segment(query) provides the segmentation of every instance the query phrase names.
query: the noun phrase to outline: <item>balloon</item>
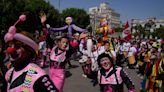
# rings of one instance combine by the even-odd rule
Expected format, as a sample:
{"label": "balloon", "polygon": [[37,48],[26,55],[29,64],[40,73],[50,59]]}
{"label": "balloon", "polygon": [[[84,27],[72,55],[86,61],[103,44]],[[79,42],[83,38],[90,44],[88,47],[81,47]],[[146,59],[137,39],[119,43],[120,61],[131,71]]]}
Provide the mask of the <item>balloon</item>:
{"label": "balloon", "polygon": [[37,43],[30,38],[22,34],[18,33],[17,32],[14,36],[14,40],[15,39],[22,42],[27,45],[34,49],[36,51],[38,51],[38,47]]}
{"label": "balloon", "polygon": [[19,18],[20,21],[25,21],[26,19],[26,15],[21,15]]}
{"label": "balloon", "polygon": [[9,33],[14,34],[16,33],[16,27],[15,26],[11,26],[8,31]]}
{"label": "balloon", "polygon": [[7,42],[13,40],[13,37],[14,35],[10,33],[7,33],[4,37],[5,42]]}

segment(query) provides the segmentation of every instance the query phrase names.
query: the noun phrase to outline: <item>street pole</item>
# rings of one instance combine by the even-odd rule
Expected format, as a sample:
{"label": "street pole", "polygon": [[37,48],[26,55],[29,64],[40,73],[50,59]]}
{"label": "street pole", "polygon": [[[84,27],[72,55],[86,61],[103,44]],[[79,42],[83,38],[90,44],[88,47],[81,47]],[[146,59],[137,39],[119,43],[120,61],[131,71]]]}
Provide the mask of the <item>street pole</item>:
{"label": "street pole", "polygon": [[[58,1],[58,5],[59,13],[61,13],[60,6],[60,0]],[[62,33],[60,31],[58,35],[62,35]],[[61,16],[59,17],[61,18]],[[60,20],[61,20],[62,19],[60,19]],[[61,22],[60,21],[60,23],[61,23]]]}
{"label": "street pole", "polygon": [[59,8],[58,6],[59,9],[59,13],[60,11],[60,0],[59,0],[58,4]]}

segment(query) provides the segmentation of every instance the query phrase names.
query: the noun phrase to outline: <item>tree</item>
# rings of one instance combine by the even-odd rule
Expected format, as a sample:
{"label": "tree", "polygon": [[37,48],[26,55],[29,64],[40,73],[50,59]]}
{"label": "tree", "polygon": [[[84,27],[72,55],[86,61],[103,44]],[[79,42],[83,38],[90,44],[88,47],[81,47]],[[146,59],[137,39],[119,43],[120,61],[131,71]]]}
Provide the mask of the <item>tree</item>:
{"label": "tree", "polygon": [[137,24],[137,25],[133,27],[136,31],[137,32],[132,35],[141,37],[141,34],[145,35],[145,31],[144,26],[143,28],[141,24]]}
{"label": "tree", "polygon": [[54,25],[58,24],[59,20],[58,18],[59,14],[58,10],[57,10],[52,6],[44,0],[4,0],[0,2],[0,8],[2,11],[0,15],[1,15],[0,20],[1,24],[0,25],[0,30],[4,30],[7,31],[10,26],[14,24],[14,23],[18,18],[21,14],[27,14],[31,17],[19,26],[17,27],[23,30],[24,29],[28,30],[30,32],[34,32],[37,28],[37,30],[41,30],[41,26],[42,26],[40,22],[39,15],[40,11],[45,11],[43,12],[47,13],[48,17],[47,21],[50,25]]}
{"label": "tree", "polygon": [[161,28],[156,29],[154,33],[157,37],[164,38],[164,26],[159,27]]}
{"label": "tree", "polygon": [[117,32],[122,32],[123,30],[123,28],[119,27],[118,27],[114,29],[116,33]]}
{"label": "tree", "polygon": [[63,24],[64,22],[65,18],[69,16],[73,18],[73,22],[78,26],[82,28],[83,28],[87,27],[90,23],[90,21],[89,16],[86,11],[82,9],[72,8],[66,8],[68,9],[63,10],[61,14],[61,15],[63,19]]}

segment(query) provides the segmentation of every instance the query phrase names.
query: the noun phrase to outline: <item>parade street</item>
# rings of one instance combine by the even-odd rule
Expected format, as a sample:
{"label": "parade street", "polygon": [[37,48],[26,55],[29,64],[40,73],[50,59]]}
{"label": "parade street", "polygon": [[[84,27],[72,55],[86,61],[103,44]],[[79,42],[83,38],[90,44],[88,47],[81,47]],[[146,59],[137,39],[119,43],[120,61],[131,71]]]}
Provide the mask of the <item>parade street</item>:
{"label": "parade street", "polygon": [[[93,86],[93,82],[92,84],[91,79],[83,77],[82,74],[82,69],[78,61],[74,61],[72,60],[71,62],[73,66],[72,68],[66,68],[66,79],[64,87],[64,92],[101,92],[99,91],[99,87],[98,83],[96,86]],[[124,66],[125,71],[129,74],[129,76],[132,80],[135,86],[136,92],[140,92],[140,85],[141,79],[137,76],[136,71],[135,69],[128,69],[125,67]],[[128,92],[126,87],[124,84],[124,92]],[[48,68],[45,69],[48,70]]]}

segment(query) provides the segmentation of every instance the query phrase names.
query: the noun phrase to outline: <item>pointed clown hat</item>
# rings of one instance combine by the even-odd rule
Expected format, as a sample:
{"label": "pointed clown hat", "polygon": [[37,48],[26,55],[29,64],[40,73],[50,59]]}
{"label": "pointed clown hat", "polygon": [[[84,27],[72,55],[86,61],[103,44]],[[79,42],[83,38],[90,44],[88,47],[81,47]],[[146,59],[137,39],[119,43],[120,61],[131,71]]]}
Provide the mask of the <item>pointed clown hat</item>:
{"label": "pointed clown hat", "polygon": [[16,29],[17,30],[15,26],[17,25],[15,24],[19,24],[17,23],[22,22],[26,20],[26,15],[21,15],[17,21],[16,21],[14,25],[10,27],[7,33],[5,34],[4,39],[4,40],[6,43],[13,40],[14,39],[19,41],[27,45],[32,48],[32,49],[36,51],[36,54],[38,50],[38,46],[37,43],[30,38],[20,33],[16,33]]}

